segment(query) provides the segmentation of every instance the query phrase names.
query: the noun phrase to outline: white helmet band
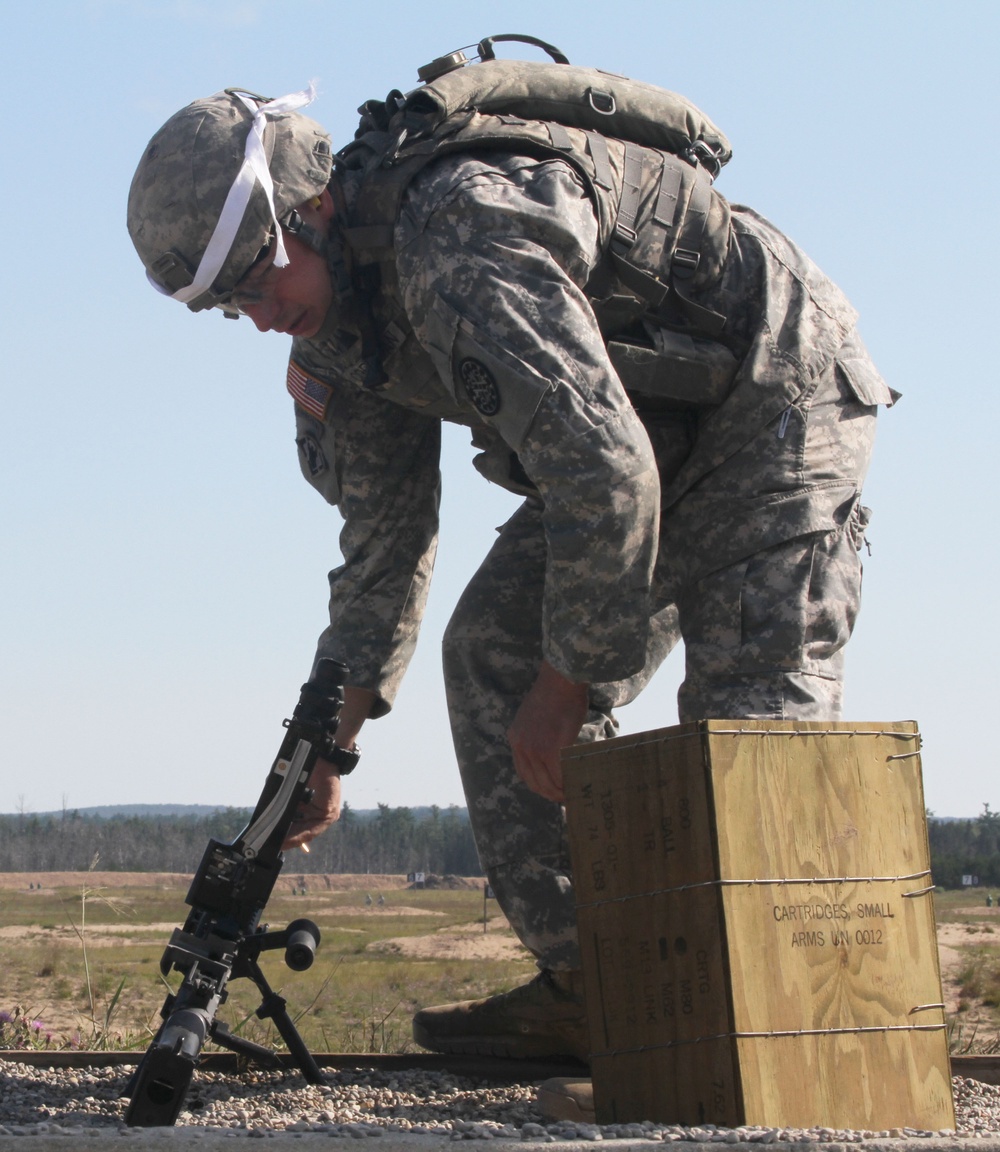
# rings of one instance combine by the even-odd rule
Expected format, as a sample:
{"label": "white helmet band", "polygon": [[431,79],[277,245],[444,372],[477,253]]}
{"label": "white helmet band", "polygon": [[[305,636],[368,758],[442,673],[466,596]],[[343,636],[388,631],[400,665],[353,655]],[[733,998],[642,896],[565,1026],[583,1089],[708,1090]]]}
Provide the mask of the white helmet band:
{"label": "white helmet band", "polygon": [[281,268],[289,264],[274,203],[274,188],[264,145],[264,134],[269,116],[276,116],[302,109],[315,99],[315,85],[311,82],[307,89],[272,100],[259,106],[242,93],[235,93],[254,116],[246,142],[244,159],[228,193],[215,228],[190,284],[172,292],[162,286],[147,272],[147,277],[158,291],[184,303],[192,302],[211,288],[226,262],[243,220],[255,186],[259,182],[267,199],[276,235],[275,267]]}

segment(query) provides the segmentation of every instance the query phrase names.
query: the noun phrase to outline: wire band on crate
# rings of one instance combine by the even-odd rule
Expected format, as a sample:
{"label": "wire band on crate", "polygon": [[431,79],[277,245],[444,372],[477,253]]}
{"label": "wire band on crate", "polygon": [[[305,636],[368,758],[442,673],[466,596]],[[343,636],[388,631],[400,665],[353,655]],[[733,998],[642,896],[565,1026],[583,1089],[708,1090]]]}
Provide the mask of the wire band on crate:
{"label": "wire band on crate", "polygon": [[[903,732],[892,730],[857,730],[825,729],[819,730],[797,729],[753,729],[741,728],[727,729],[709,728],[701,731],[708,735],[759,736],[872,736],[921,741],[920,732]],[[680,739],[688,739],[700,733],[693,731],[687,731],[665,735],[661,734],[646,740],[637,740],[628,744],[629,748],[638,747]],[[595,741],[594,746],[586,750],[574,749],[571,759],[576,760],[599,754],[606,754],[607,750],[603,741]],[[919,751],[905,754],[907,756],[919,755]],[[903,758],[894,755],[886,759]]]}
{"label": "wire band on crate", "polygon": [[919,1032],[942,1031],[948,1026],[944,1023],[929,1025],[893,1025],[771,1031],[735,1031],[707,1036],[668,1041],[658,1044],[650,1044],[591,1053],[591,1059],[598,1057],[610,1057],[634,1054],[695,1044],[735,1039],[769,1039],[814,1036],[900,1032]]}
{"label": "wire band on crate", "polygon": [[711,735],[717,735],[806,736],[884,736],[907,739],[919,739],[919,732],[902,732],[894,730],[883,730],[807,729],[750,729],[746,728],[726,729],[709,728],[705,731]]}
{"label": "wire band on crate", "polygon": [[[791,878],[725,879],[720,878],[604,899],[577,903],[577,910],[612,904],[618,904],[640,899],[714,886],[814,885],[827,884],[854,884],[895,882],[922,878],[930,875],[930,869],[910,874],[893,876],[867,876]],[[903,897],[912,897],[925,894],[935,890],[933,885],[922,889],[900,895]]]}

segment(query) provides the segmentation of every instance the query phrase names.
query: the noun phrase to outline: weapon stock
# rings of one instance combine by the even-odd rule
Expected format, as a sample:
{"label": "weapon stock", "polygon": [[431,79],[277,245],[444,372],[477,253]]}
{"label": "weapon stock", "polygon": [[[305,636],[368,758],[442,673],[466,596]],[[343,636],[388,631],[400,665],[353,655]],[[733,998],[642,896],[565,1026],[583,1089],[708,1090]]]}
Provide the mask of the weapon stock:
{"label": "weapon stock", "polygon": [[228,996],[228,982],[241,976],[252,980],[262,997],[257,1017],[271,1019],[308,1082],[322,1083],[322,1074],[286,1011],[286,1001],[271,989],[258,963],[261,951],[284,948],[286,965],[298,972],[311,967],[320,938],[319,928],[309,920],[295,920],[284,931],[270,932],[259,922],[284,862],[281,847],[300,804],[309,797],[308,779],[317,758],[333,758],[333,740],[342,704],[346,666],[323,658],[311,680],[304,684],[292,718],[284,722],[286,733],[248,826],[230,843],[211,839],[185,899],[191,910],[182,928],[174,929],[159,965],[164,976],[174,969],[184,976],[178,991],[168,995],[161,1011],[163,1022],[123,1093],[131,1099],[125,1118],[128,1126],[172,1126],[179,1115],[203,1046],[207,1039],[269,1067],[277,1063],[275,1055],[268,1049],[230,1033],[216,1013]]}

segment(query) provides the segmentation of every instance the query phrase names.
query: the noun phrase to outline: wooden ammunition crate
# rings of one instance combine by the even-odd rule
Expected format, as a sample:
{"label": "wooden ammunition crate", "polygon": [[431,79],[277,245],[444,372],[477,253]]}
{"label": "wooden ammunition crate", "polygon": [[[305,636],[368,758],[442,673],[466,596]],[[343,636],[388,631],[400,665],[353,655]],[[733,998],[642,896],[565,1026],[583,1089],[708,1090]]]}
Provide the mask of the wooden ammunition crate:
{"label": "wooden ammunition crate", "polygon": [[650,1120],[691,1124],[941,1129],[955,1126],[934,917],[918,737],[915,723],[705,721],[568,749],[564,754],[567,811],[593,1054],[591,1062],[598,1122]]}

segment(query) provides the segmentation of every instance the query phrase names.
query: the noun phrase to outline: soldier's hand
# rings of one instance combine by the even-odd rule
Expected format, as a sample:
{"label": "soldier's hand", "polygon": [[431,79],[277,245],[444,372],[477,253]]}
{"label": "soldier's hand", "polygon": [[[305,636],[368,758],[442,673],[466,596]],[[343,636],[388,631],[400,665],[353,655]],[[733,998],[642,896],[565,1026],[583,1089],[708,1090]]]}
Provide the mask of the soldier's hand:
{"label": "soldier's hand", "polygon": [[[317,837],[339,819],[341,810],[341,778],[336,769],[327,761],[318,759],[310,776],[309,785],[313,792],[312,799],[300,808],[283,845],[283,850],[302,846]],[[344,686],[345,698],[337,726],[337,744],[346,748],[355,749],[355,739],[377,698],[372,691],[354,686]]]}
{"label": "soldier's hand", "polygon": [[341,808],[341,778],[336,769],[327,761],[318,759],[309,777],[309,785],[313,793],[311,799],[299,809],[282,846],[283,850],[301,847],[317,837],[339,819]]}
{"label": "soldier's hand", "polygon": [[588,684],[569,681],[547,662],[543,662],[536,681],[523,701],[507,734],[513,752],[515,768],[522,781],[532,790],[545,798],[561,803],[564,798],[560,754],[562,749],[574,743],[587,716],[589,699]]}

